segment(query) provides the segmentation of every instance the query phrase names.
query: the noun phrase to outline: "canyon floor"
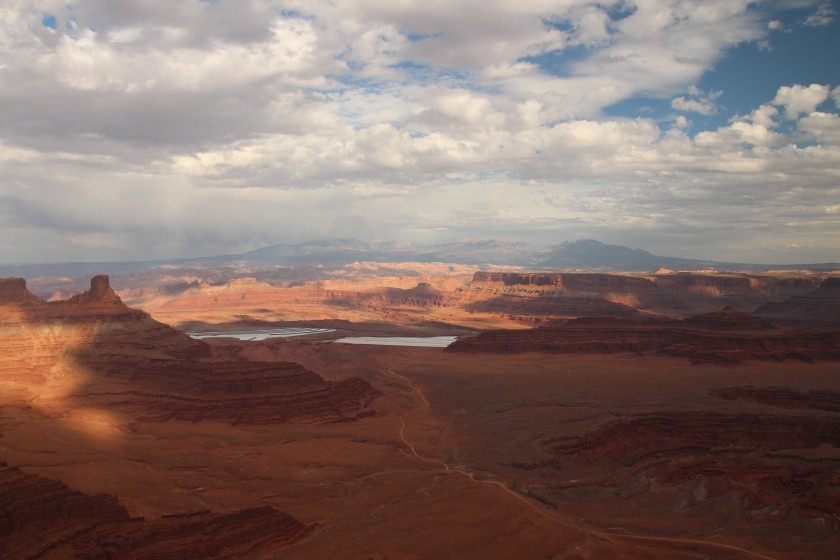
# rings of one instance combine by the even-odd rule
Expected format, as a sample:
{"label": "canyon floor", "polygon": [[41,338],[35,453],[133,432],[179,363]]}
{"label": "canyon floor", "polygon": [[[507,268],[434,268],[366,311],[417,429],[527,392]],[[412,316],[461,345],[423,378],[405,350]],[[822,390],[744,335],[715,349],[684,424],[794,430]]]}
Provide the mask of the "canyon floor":
{"label": "canyon floor", "polygon": [[[167,385],[157,377],[178,377],[177,362],[155,362],[140,348],[121,351],[146,365],[130,375],[107,370],[100,361],[71,360],[51,368],[44,381],[36,383],[10,377],[0,379],[0,460],[24,473],[58,482],[86,495],[110,495],[132,518],[160,524],[176,516],[275,511],[253,534],[284,528],[283,537],[248,552],[226,547],[204,557],[410,559],[440,558],[677,559],[730,558],[787,559],[840,558],[840,361],[823,359],[745,360],[735,363],[695,363],[683,357],[642,353],[454,352],[443,349],[345,345],[320,337],[254,342],[220,339],[209,341],[210,355],[198,364],[298,364],[327,383],[306,377],[296,395],[325,394],[340,405],[331,413],[312,412],[296,400],[301,415],[284,422],[248,414],[248,400],[235,401],[219,413],[212,393],[167,404],[167,414],[151,414],[140,397]],[[506,313],[464,312],[458,325],[421,321],[391,323],[375,306],[345,308],[333,314],[323,304],[311,321],[333,321],[335,334],[463,334],[463,329],[523,327],[523,321]],[[75,544],[38,550],[35,532],[20,532],[21,516],[3,510],[0,499],[0,548],[3,558],[120,558]],[[212,307],[164,306],[158,316],[176,325],[240,327],[269,319]],[[422,307],[400,300],[390,311],[403,318],[424,312]],[[261,376],[244,392],[280,391]],[[158,546],[179,531],[151,526]],[[440,307],[430,317],[456,317],[453,310]],[[271,318],[307,322],[307,317],[277,314]],[[52,326],[38,341],[61,335]],[[203,416],[185,415],[184,410],[211,410]],[[177,547],[170,557],[194,558]],[[76,338],[77,344],[97,345],[97,339]],[[205,524],[193,541],[212,534]],[[353,386],[348,398],[338,389]]]}
{"label": "canyon floor", "polygon": [[[779,409],[763,404],[724,400],[709,393],[717,388],[746,385],[836,391],[837,364],[744,364],[732,367],[694,366],[675,358],[620,356],[457,356],[438,349],[363,347],[295,340],[284,344],[248,344],[248,352],[273,353],[279,359],[296,361],[332,380],[361,375],[384,394],[375,403],[377,415],[348,424],[237,426],[216,422],[141,422],[109,411],[75,407],[72,402],[52,401],[48,409],[24,403],[6,392],[2,406],[0,456],[25,471],[57,479],[83,492],[115,494],[131,514],[151,518],[187,511],[222,511],[271,505],[315,529],[273,558],[832,558],[838,551],[837,519],[783,512],[796,495],[751,510],[731,491],[714,500],[697,475],[690,490],[642,472],[614,482],[609,474],[576,465],[540,473],[515,466],[542,456],[539,441],[557,435],[581,435],[616,417],[656,413],[667,417],[691,410],[721,413],[779,414]],[[840,449],[826,445],[819,449],[778,451],[779,455],[840,477]],[[540,494],[558,483],[592,476],[587,484]],[[754,493],[760,501],[762,471],[754,473]],[[766,445],[773,447],[773,431],[768,429]]]}

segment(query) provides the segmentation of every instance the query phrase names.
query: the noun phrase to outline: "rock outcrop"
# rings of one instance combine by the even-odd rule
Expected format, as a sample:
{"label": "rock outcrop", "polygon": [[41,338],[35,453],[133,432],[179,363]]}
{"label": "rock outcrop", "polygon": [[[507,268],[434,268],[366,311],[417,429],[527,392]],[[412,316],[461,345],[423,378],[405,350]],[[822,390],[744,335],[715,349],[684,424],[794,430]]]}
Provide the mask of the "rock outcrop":
{"label": "rock outcrop", "polygon": [[275,553],[306,536],[314,527],[305,525],[293,517],[267,505],[228,513],[198,512],[167,516],[152,520],[131,517],[113,496],[86,494],[70,488],[58,481],[23,472],[0,461],[0,551],[5,551],[3,557],[24,560],[59,558],[91,559],[200,558],[205,559],[244,558]]}
{"label": "rock outcrop", "polygon": [[840,326],[840,277],[831,277],[825,279],[816,290],[807,293],[795,295],[783,301],[766,303],[760,306],[754,313],[759,316],[769,318],[775,321],[800,325],[830,326],[835,327]]}
{"label": "rock outcrop", "polygon": [[840,488],[836,481],[840,468],[840,418],[816,416],[794,416],[739,413],[729,414],[698,411],[642,414],[620,417],[582,435],[544,438],[540,447],[550,458],[536,463],[512,465],[527,470],[551,469],[555,482],[542,491],[544,500],[551,503],[555,494],[566,492],[616,493],[628,497],[653,492],[673,492],[684,496],[676,501],[678,509],[696,507],[717,507],[723,519],[731,515],[772,521],[819,520],[830,533],[840,532]]}
{"label": "rock outcrop", "polygon": [[26,282],[24,278],[2,278],[0,281],[0,305],[9,304],[21,304],[37,302],[39,299],[27,289]]}
{"label": "rock outcrop", "polygon": [[604,353],[627,352],[685,357],[695,362],[713,362],[730,363],[748,359],[777,360],[795,359],[809,361],[821,359],[832,360],[840,359],[840,332],[799,329],[774,328],[768,321],[729,308],[723,310],[682,320],[662,320],[578,319],[556,326],[549,326],[526,330],[496,330],[486,331],[477,336],[458,340],[447,348],[453,352],[488,352],[509,353],[532,352],[571,353]]}
{"label": "rock outcrop", "polygon": [[814,289],[821,279],[812,277],[794,278],[737,274],[697,273],[658,274],[643,276],[597,273],[508,273],[483,271],[475,273],[471,281],[455,292],[449,299],[450,304],[459,304],[472,311],[491,312],[537,318],[614,317],[633,317],[639,312],[675,316],[684,316],[728,306],[751,309],[770,301],[777,301]]}
{"label": "rock outcrop", "polygon": [[7,281],[2,285],[4,298],[0,310],[0,338],[4,351],[0,357],[0,381],[9,381],[30,387],[73,382],[72,398],[80,402],[128,410],[145,419],[215,420],[234,423],[325,422],[348,421],[372,414],[371,402],[379,394],[367,382],[357,378],[329,383],[316,374],[295,363],[213,360],[208,345],[151,318],[147,313],[125,306],[109,286],[107,275],[92,278],[90,290],[64,301],[45,302],[29,294],[22,280]]}
{"label": "rock outcrop", "polygon": [[711,389],[710,394],[723,399],[756,402],[787,409],[807,409],[840,412],[840,393],[831,391],[819,390],[804,390],[785,387],[765,387],[736,386]]}

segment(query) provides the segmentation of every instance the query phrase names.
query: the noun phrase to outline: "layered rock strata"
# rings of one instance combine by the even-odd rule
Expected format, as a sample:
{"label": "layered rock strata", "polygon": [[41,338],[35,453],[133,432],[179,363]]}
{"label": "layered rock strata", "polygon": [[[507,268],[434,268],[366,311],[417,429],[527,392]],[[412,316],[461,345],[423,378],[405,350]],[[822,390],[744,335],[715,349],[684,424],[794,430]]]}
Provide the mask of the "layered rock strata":
{"label": "layered rock strata", "polygon": [[777,302],[769,302],[762,305],[755,311],[756,315],[773,319],[775,321],[794,324],[840,326],[840,277],[832,277],[824,280],[817,289],[807,293],[795,295],[783,301]]}
{"label": "layered rock strata", "polygon": [[840,412],[840,393],[832,391],[818,390],[805,390],[786,387],[765,387],[736,386],[711,389],[710,394],[723,399],[755,402],[786,409],[809,409]]}
{"label": "layered rock strata", "polygon": [[132,518],[113,496],[91,495],[71,489],[59,481],[23,472],[0,461],[0,551],[17,560],[54,559],[63,558],[90,559],[200,558],[204,559],[247,558],[274,553],[303,538],[314,527],[306,526],[293,517],[268,506],[246,509],[223,514],[206,511],[167,516],[157,519]]}
{"label": "layered rock strata", "polygon": [[738,274],[718,274],[684,273],[640,276],[594,273],[522,273],[476,272],[471,281],[455,292],[448,300],[450,305],[459,304],[472,311],[494,312],[542,318],[547,317],[629,317],[641,312],[683,316],[727,306],[752,309],[770,301],[779,301],[796,294],[806,293],[816,287],[822,279],[812,277],[792,278]]}
{"label": "layered rock strata", "polygon": [[678,509],[698,508],[704,511],[715,508],[723,521],[743,523],[752,519],[775,523],[785,522],[786,530],[808,520],[817,520],[822,531],[832,534],[840,533],[840,451],[840,417],[770,415],[742,413],[730,414],[698,411],[642,414],[620,417],[582,435],[544,438],[539,445],[548,459],[528,464],[513,464],[517,468],[535,472],[545,471],[553,481],[535,491],[544,502],[553,503],[569,493],[587,495],[590,499],[615,494],[627,499],[637,496],[670,494]]}
{"label": "layered rock strata", "polygon": [[558,326],[549,326],[526,330],[496,330],[486,331],[477,336],[458,340],[448,347],[449,352],[485,352],[508,353],[534,352],[569,353],[604,353],[627,352],[685,357],[697,362],[735,362],[748,359],[775,360],[797,359],[806,361],[840,359],[840,332],[799,329],[778,329],[763,320],[730,308],[684,320],[647,320],[633,321],[614,319],[577,319]]}
{"label": "layered rock strata", "polygon": [[359,377],[331,383],[298,364],[269,362],[212,360],[209,346],[151,318],[147,313],[126,307],[109,286],[107,276],[97,276],[91,280],[91,290],[65,301],[45,302],[28,293],[22,280],[5,281],[0,287],[0,340],[5,351],[0,356],[0,381],[11,381],[30,387],[61,384],[72,384],[72,398],[77,401],[128,410],[145,419],[216,420],[233,423],[330,422],[353,420],[374,413],[370,403],[379,393]]}

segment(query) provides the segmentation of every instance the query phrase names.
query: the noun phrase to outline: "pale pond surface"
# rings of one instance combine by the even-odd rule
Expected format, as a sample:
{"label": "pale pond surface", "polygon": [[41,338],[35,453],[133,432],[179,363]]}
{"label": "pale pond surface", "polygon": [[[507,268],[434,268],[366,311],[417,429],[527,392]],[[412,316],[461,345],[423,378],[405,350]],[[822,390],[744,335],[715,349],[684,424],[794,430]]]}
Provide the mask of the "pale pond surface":
{"label": "pale pond surface", "polygon": [[347,337],[338,339],[333,342],[341,343],[369,345],[411,346],[416,347],[435,347],[442,348],[447,346],[456,340],[456,336],[411,337],[387,337],[363,336],[361,337]]}
{"label": "pale pond surface", "polygon": [[[187,333],[193,338],[198,339],[223,338],[234,338],[245,341],[260,341],[272,338],[286,338],[290,337],[320,334],[335,332],[335,329],[319,328],[276,328],[270,329],[215,331]],[[394,336],[356,336],[336,339],[334,342],[350,344],[398,346],[429,347],[444,348],[456,340],[457,336],[406,337]]]}
{"label": "pale pond surface", "polygon": [[187,333],[193,338],[198,339],[217,338],[221,337],[230,338],[235,338],[245,341],[259,341],[271,338],[282,338],[326,333],[335,331],[335,329],[313,328],[277,328],[273,329],[265,329],[242,331],[227,331],[205,332]]}

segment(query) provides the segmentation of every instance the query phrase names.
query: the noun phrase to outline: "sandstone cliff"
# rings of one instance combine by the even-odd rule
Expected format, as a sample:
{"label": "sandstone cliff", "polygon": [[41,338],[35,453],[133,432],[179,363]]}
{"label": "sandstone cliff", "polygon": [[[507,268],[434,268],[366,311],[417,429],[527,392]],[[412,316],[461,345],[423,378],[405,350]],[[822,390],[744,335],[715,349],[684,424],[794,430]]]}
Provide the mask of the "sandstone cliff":
{"label": "sandstone cliff", "polygon": [[275,552],[303,538],[313,527],[304,525],[293,517],[267,506],[222,513],[206,511],[167,516],[152,520],[131,517],[113,496],[87,494],[71,489],[59,481],[23,472],[0,461],[0,550],[4,558],[23,560],[68,558],[91,559],[200,558],[204,559],[243,558]]}
{"label": "sandstone cliff", "polygon": [[767,321],[730,308],[681,320],[664,320],[578,319],[556,326],[550,326],[527,330],[498,330],[486,331],[477,336],[458,340],[447,348],[452,352],[490,352],[513,353],[535,351],[557,353],[603,353],[628,352],[686,357],[696,362],[716,362],[729,363],[749,359],[777,360],[795,359],[808,361],[820,359],[831,360],[840,359],[840,332],[799,329],[776,328]]}
{"label": "sandstone cliff", "polygon": [[0,284],[3,299],[0,303],[0,340],[5,351],[0,356],[0,380],[31,387],[45,386],[43,393],[61,395],[81,402],[125,410],[145,419],[217,420],[234,423],[330,422],[351,420],[372,414],[371,402],[378,393],[366,382],[358,378],[332,383],[294,363],[213,360],[207,345],[151,318],[147,313],[126,307],[110,288],[107,275],[92,278],[90,290],[64,301],[45,302],[29,294],[20,278]]}
{"label": "sandstone cliff", "polygon": [[521,470],[563,472],[558,481],[543,490],[543,499],[549,502],[564,493],[574,492],[593,498],[619,492],[625,499],[646,494],[680,495],[679,507],[696,507],[701,503],[718,511],[722,523],[732,523],[732,516],[741,523],[757,520],[784,524],[786,530],[805,520],[818,520],[828,534],[840,532],[840,492],[836,473],[840,471],[840,418],[817,416],[753,414],[744,413],[732,414],[693,411],[628,415],[605,423],[588,433],[579,436],[549,437],[541,441],[542,451],[551,458],[535,463],[513,465]]}
{"label": "sandstone cliff", "polygon": [[494,312],[537,318],[612,317],[633,317],[639,312],[674,316],[684,316],[728,306],[751,309],[769,301],[775,301],[814,289],[820,279],[722,274],[685,273],[643,276],[591,273],[520,273],[476,272],[471,281],[455,292],[447,301],[451,304],[460,304],[472,311]]}
{"label": "sandstone cliff", "polygon": [[824,280],[817,289],[803,294],[794,295],[788,299],[778,302],[768,302],[759,307],[755,313],[760,316],[770,318],[776,321],[796,324],[834,326],[840,326],[840,277],[832,277]]}

